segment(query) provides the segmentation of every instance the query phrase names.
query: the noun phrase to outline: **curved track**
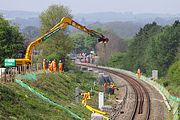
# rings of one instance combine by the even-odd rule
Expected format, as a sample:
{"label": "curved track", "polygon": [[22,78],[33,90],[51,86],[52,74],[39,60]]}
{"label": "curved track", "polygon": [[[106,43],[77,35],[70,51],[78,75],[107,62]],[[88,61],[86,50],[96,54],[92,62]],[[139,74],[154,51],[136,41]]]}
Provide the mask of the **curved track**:
{"label": "curved track", "polygon": [[[132,87],[134,91],[135,96],[135,100],[134,105],[132,112],[130,116],[130,120],[139,119],[137,118],[139,114],[143,114],[144,117],[142,117],[146,119],[144,120],[149,120],[150,114],[150,106],[151,108],[150,101],[150,96],[147,89],[137,80],[129,76],[116,71],[111,70],[103,68],[100,68],[96,66],[83,65],[81,63],[80,65],[94,68],[109,72],[110,73],[114,74],[122,78],[128,82]],[[118,110],[117,112],[119,112]],[[144,108],[146,109],[143,109]]]}
{"label": "curved track", "polygon": [[[135,118],[138,114],[143,114],[141,113],[146,112],[145,116],[145,120],[149,120],[150,112],[150,96],[146,88],[139,83],[141,82],[139,82],[133,78],[130,77],[121,73],[115,71],[109,70],[105,70],[120,77],[126,80],[132,87],[134,91],[135,95],[135,102],[134,107],[132,113],[130,117],[130,120],[134,120]],[[143,110],[144,107],[143,106],[144,104],[145,98],[146,96],[146,110]]]}

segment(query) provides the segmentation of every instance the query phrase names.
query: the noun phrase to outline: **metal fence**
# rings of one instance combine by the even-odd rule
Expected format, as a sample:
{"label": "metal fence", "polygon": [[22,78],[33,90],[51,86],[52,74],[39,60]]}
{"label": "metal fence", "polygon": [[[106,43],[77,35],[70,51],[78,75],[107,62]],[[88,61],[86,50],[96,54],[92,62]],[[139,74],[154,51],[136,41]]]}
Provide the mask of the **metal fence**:
{"label": "metal fence", "polygon": [[34,72],[38,72],[38,71],[42,70],[42,64],[40,63],[36,63],[38,64],[26,65],[14,67],[9,67],[4,69],[0,69],[0,83],[3,83],[14,82],[15,78],[16,75],[30,73]]}

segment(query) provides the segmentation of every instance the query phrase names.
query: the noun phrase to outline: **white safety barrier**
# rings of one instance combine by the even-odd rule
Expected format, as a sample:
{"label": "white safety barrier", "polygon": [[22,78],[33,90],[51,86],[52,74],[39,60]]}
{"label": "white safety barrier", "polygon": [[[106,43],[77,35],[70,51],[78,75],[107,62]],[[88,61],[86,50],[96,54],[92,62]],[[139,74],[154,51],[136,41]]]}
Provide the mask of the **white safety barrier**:
{"label": "white safety barrier", "polygon": [[5,71],[6,68],[0,68],[0,75],[2,75]]}

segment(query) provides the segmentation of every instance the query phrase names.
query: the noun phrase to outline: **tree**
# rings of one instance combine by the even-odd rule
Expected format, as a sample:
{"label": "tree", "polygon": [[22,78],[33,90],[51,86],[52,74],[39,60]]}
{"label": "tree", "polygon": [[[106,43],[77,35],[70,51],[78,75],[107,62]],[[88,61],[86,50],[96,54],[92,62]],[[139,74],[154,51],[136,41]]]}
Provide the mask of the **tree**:
{"label": "tree", "polygon": [[111,67],[117,68],[121,68],[121,70],[124,66],[124,61],[126,60],[124,60],[126,53],[124,52],[119,52],[112,54],[112,55],[108,61],[107,65]]}
{"label": "tree", "polygon": [[87,53],[91,51],[91,50],[95,50],[95,49],[97,42],[97,38],[92,37],[86,33],[85,33],[81,31],[79,32],[74,32],[70,34],[70,38],[72,39],[74,44],[73,47],[74,45],[73,49],[75,53],[80,53],[85,52]]}
{"label": "tree", "polygon": [[[60,30],[60,31],[49,38],[39,46],[42,51],[40,58],[40,60],[46,58],[50,60],[55,59],[59,60],[60,59],[65,59],[66,55],[71,51],[73,45],[71,39],[67,36],[68,30],[67,29],[63,30]],[[41,13],[40,17],[41,25],[40,30],[41,34],[43,34],[45,33],[61,20],[63,17],[67,17],[72,18],[72,16],[70,13],[70,9],[62,5],[51,5],[53,6],[49,6],[49,8],[43,12]]]}
{"label": "tree", "polygon": [[39,28],[38,28],[34,26],[29,26],[25,27],[23,30],[22,28],[22,32],[26,40],[25,41],[25,46],[29,45],[29,43],[33,41],[33,40],[39,36]]}
{"label": "tree", "polygon": [[162,82],[165,87],[167,88],[170,93],[178,97],[180,97],[180,91],[179,93],[180,89],[180,60],[178,61],[177,61],[170,66],[168,70],[167,75],[163,80]]}
{"label": "tree", "polygon": [[87,49],[85,47],[85,41],[84,40],[86,36],[81,32],[74,32],[70,34],[70,38],[72,39],[74,45],[72,46],[74,46],[73,49],[74,53],[78,54],[79,53],[83,52],[87,52]]}
{"label": "tree", "polygon": [[25,38],[32,39],[33,39],[39,36],[39,29],[37,27],[33,26],[28,26],[23,29],[22,30],[23,34],[27,37]]}
{"label": "tree", "polygon": [[17,27],[13,26],[10,26],[9,22],[2,17],[0,17],[0,65],[2,65],[5,58],[17,58],[18,56],[18,50],[22,50],[24,49],[23,45],[24,39],[20,32],[19,32]]}
{"label": "tree", "polygon": [[160,33],[152,37],[149,43],[146,48],[147,48],[145,52],[147,57],[144,59],[148,59],[146,61],[146,65],[147,73],[151,73],[152,68],[153,69],[155,69],[159,70],[159,74],[160,76],[164,76],[167,72],[167,71],[171,64],[173,64],[177,59],[176,60],[178,53],[178,49],[180,46],[180,33],[179,28],[180,30],[180,24],[177,22],[175,22],[173,26],[167,26],[162,29]]}
{"label": "tree", "polygon": [[168,71],[168,75],[167,73],[168,79],[172,80],[178,87],[180,84],[180,60],[171,65]]}
{"label": "tree", "polygon": [[[159,71],[159,76],[165,76],[168,70],[168,69],[174,62],[179,60],[180,40],[180,24],[177,20],[172,26],[168,26],[162,27],[158,25],[154,22],[155,23],[145,25],[136,35],[128,48],[128,52],[124,55],[124,59],[121,59],[119,63],[115,62],[117,65],[122,64],[122,68],[136,72],[138,67],[140,67],[142,72],[148,75],[151,75],[152,70],[155,69]],[[120,57],[118,56],[114,56],[116,57],[112,59],[117,60],[115,58]]]}
{"label": "tree", "polygon": [[147,61],[145,61],[146,56],[146,55],[150,55],[147,53],[145,53],[146,50],[151,38],[156,34],[158,34],[161,30],[161,26],[157,25],[154,21],[152,24],[148,24],[146,25],[142,28],[140,30],[136,35],[134,38],[134,40],[130,45],[128,49],[128,52],[126,57],[127,57],[126,59],[128,63],[129,64],[126,64],[125,68],[129,70],[135,71],[140,67],[142,72],[144,73],[148,72],[146,70],[146,65]]}
{"label": "tree", "polygon": [[117,35],[110,31],[103,31],[105,32],[100,32],[103,33],[105,35],[106,35],[107,38],[109,38],[109,42],[106,44],[104,44],[100,43],[96,45],[96,47],[97,53],[100,58],[99,57],[100,61],[99,61],[100,63],[98,64],[105,65],[106,65],[112,54],[116,52],[124,52],[126,50],[127,46],[128,45],[124,42],[125,41],[117,36]]}

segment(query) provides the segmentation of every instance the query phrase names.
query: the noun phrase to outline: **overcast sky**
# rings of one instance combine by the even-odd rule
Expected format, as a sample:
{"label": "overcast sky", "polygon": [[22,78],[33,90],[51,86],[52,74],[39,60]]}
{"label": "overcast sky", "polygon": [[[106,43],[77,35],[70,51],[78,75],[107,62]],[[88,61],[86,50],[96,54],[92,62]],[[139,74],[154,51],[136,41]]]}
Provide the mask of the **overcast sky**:
{"label": "overcast sky", "polygon": [[69,7],[72,11],[72,13],[85,13],[104,12],[124,12],[143,13],[168,13],[173,14],[180,13],[180,0],[0,0],[0,9],[5,10],[19,10],[30,11],[41,12],[46,9],[47,9],[49,5],[56,4],[62,4]]}

